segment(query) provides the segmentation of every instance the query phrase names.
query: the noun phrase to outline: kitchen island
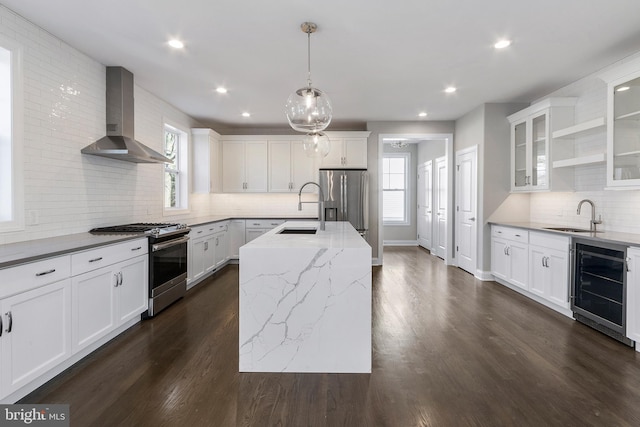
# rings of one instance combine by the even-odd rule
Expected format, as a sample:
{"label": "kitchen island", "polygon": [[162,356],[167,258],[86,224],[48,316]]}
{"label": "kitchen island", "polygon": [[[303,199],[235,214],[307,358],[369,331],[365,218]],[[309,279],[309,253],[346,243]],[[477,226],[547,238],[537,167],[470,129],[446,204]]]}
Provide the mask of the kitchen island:
{"label": "kitchen island", "polygon": [[[320,229],[318,221],[296,221],[283,224],[240,248],[239,301],[239,372],[290,372],[371,373],[371,248],[349,222],[328,222],[324,231]],[[313,229],[318,231],[314,234],[306,234]]]}

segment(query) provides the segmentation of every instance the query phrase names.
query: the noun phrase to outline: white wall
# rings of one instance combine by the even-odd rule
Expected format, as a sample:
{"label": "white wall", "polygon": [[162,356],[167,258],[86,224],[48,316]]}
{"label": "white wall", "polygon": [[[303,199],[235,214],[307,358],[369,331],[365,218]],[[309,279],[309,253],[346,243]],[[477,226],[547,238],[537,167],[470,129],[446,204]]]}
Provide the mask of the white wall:
{"label": "white wall", "polygon": [[[162,217],[163,192],[162,183],[162,165],[130,163],[80,154],[81,149],[105,134],[105,66],[80,52],[4,7],[0,5],[0,35],[22,45],[24,53],[24,138],[22,142],[24,150],[25,202],[27,225],[24,231],[0,234],[0,244],[87,231],[94,226],[136,221],[170,221],[176,218]],[[187,129],[199,125],[194,120],[142,88],[135,86],[136,139],[161,152],[163,117]],[[194,195],[191,200],[191,216],[209,211],[209,195]]]}

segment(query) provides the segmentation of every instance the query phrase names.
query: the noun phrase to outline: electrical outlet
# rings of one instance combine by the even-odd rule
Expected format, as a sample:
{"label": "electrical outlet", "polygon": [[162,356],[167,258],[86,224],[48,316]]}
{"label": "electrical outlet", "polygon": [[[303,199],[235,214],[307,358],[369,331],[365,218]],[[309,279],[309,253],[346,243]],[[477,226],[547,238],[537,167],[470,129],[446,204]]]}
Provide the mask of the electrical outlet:
{"label": "electrical outlet", "polygon": [[31,226],[38,225],[39,223],[39,215],[37,210],[27,210],[26,213],[26,225]]}

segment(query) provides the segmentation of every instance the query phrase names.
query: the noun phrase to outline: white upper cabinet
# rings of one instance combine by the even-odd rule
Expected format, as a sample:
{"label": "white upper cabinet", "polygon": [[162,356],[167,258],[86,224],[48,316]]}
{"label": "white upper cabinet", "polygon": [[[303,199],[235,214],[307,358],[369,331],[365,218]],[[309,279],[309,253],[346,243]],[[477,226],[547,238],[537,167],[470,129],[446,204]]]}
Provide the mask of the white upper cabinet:
{"label": "white upper cabinet", "polygon": [[331,147],[328,155],[321,160],[321,168],[367,168],[367,139],[370,132],[350,132],[349,135],[345,135],[345,132],[326,132],[331,142]]}
{"label": "white upper cabinet", "polygon": [[[302,141],[269,141],[269,192],[297,192],[303,183],[317,180],[317,167],[314,159],[307,156],[304,151]],[[305,188],[304,192],[312,192],[314,187],[310,186]]]}
{"label": "white upper cabinet", "polygon": [[222,187],[224,192],[267,192],[267,141],[261,140],[253,141],[222,141],[223,172],[222,177]]}
{"label": "white upper cabinet", "polygon": [[607,71],[599,76],[607,83],[607,183],[608,187],[627,188],[640,188],[640,57]]}
{"label": "white upper cabinet", "polygon": [[565,169],[551,169],[551,134],[556,130],[565,128],[573,123],[576,98],[550,98],[544,101],[535,104],[508,117],[511,127],[511,192],[526,192],[556,190],[567,190],[573,188],[573,172]]}
{"label": "white upper cabinet", "polygon": [[220,149],[220,135],[211,129],[203,128],[195,128],[191,129],[192,137],[192,167],[193,171],[192,176],[192,188],[194,193],[222,192],[221,178]]}

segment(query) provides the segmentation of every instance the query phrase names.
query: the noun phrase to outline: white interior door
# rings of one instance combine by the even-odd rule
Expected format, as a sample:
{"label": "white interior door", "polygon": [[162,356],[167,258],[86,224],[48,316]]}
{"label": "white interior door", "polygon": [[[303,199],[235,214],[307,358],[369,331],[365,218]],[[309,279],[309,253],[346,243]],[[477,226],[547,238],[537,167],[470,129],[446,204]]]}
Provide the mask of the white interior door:
{"label": "white interior door", "polygon": [[433,194],[432,161],[428,161],[418,166],[417,187],[417,222],[418,244],[423,247],[429,250],[433,248],[432,236],[433,232],[432,218],[433,214]]}
{"label": "white interior door", "polygon": [[456,254],[458,266],[469,273],[474,274],[476,270],[477,234],[477,146],[456,152],[456,210],[455,214],[456,222]]}
{"label": "white interior door", "polygon": [[434,210],[436,213],[434,224],[434,232],[433,237],[435,245],[435,254],[440,258],[445,259],[447,248],[446,242],[447,238],[447,166],[446,157],[440,157],[435,160],[434,184],[433,188],[435,193],[434,202]]}

